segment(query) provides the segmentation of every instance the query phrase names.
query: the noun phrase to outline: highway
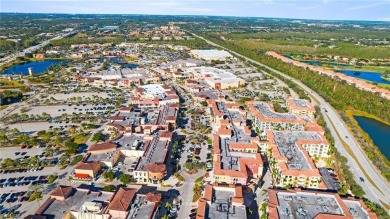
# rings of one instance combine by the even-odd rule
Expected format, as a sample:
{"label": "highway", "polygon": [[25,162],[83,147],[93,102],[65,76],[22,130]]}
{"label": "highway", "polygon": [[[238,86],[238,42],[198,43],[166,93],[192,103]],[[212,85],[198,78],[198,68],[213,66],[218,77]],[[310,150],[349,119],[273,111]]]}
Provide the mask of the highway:
{"label": "highway", "polygon": [[[319,95],[301,82],[283,73],[233,51],[208,40],[202,37],[192,33],[195,36],[206,41],[210,45],[222,48],[227,51],[250,62],[264,67],[286,78],[291,80],[299,86],[309,94],[316,104],[320,106],[327,124],[335,140],[335,146],[340,153],[348,159],[348,164],[352,173],[354,174],[354,178],[358,184],[362,186],[363,190],[366,192],[366,196],[368,199],[377,203],[384,207],[383,203],[388,205],[390,202],[390,186],[380,173],[369,160],[363,151],[353,138],[353,136],[347,128],[337,111]],[[353,154],[352,157],[343,146],[342,142],[344,142],[348,145]],[[363,177],[364,182],[360,182],[360,177]],[[357,159],[353,159],[353,155]]]}
{"label": "highway", "polygon": [[72,32],[61,34],[45,41],[44,41],[37,45],[27,48],[20,52],[15,53],[1,59],[0,60],[0,66],[1,66],[10,62],[14,61],[17,57],[21,57],[25,56],[26,53],[31,53],[38,49],[43,47],[47,45],[51,40],[55,40],[63,38],[73,34],[77,32],[78,31],[74,31]]}

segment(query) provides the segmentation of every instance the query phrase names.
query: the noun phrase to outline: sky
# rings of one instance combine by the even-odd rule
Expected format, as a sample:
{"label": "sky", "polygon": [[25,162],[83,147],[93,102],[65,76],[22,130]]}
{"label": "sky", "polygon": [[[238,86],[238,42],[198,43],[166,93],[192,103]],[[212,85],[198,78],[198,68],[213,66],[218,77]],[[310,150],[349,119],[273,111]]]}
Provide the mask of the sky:
{"label": "sky", "polygon": [[262,17],[285,18],[319,19],[328,20],[365,20],[390,21],[390,0],[284,0],[137,0],[33,0],[0,0],[0,12],[42,13],[64,13],[87,14],[139,14],[172,15],[204,15],[227,16]]}

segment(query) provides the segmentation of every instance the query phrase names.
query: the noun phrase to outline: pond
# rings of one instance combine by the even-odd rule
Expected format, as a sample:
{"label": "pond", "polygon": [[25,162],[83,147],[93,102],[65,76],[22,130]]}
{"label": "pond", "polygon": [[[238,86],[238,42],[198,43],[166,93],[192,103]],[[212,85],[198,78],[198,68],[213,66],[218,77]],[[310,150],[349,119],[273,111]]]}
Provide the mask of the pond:
{"label": "pond", "polygon": [[387,159],[390,160],[390,126],[374,119],[362,116],[354,116],[354,118],[358,123],[361,128],[366,132],[373,141],[373,142]]}
{"label": "pond", "polygon": [[329,65],[337,67],[341,66],[344,67],[350,66],[348,64],[342,63],[335,63],[331,62],[333,63],[328,62],[312,61],[306,61],[302,60],[304,61],[300,61],[311,65],[318,66],[322,66],[323,64],[325,65]]}
{"label": "pond", "polygon": [[49,66],[56,65],[63,63],[64,63],[68,60],[46,60],[42,61],[38,61],[28,62],[20,64],[16,64],[12,66],[1,72],[0,73],[1,74],[19,74],[28,75],[28,68],[32,67],[35,74],[39,74],[43,72],[47,72],[47,68],[48,70]]}
{"label": "pond", "polygon": [[373,82],[385,84],[390,84],[390,81],[384,80],[380,77],[382,76],[380,73],[372,72],[359,71],[351,70],[337,70],[334,72],[339,72],[347,75],[353,77],[357,78],[362,79]]}

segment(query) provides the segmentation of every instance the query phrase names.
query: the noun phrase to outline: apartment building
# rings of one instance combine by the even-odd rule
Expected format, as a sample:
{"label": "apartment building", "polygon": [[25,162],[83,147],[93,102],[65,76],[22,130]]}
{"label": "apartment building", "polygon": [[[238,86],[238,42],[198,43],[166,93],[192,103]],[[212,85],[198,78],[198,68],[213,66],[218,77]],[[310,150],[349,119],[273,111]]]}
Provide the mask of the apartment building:
{"label": "apartment building", "polygon": [[301,131],[305,131],[305,125],[306,121],[299,117],[294,114],[288,113],[278,113],[274,111],[273,107],[269,103],[263,102],[248,102],[249,110],[250,115],[254,118],[254,126],[261,131],[266,130],[282,130]]}
{"label": "apartment building", "polygon": [[288,219],[293,217],[298,218],[326,218],[349,219],[358,219],[363,218],[372,219],[376,219],[377,215],[368,208],[362,200],[351,198],[353,197],[342,197],[337,193],[323,192],[304,190],[296,188],[296,189],[283,190],[273,189],[268,189],[267,210],[267,218],[272,219]]}
{"label": "apartment building", "polygon": [[314,118],[315,112],[315,107],[307,100],[290,97],[290,98],[287,99],[286,104],[288,108],[290,113],[301,116],[306,116],[310,118]]}

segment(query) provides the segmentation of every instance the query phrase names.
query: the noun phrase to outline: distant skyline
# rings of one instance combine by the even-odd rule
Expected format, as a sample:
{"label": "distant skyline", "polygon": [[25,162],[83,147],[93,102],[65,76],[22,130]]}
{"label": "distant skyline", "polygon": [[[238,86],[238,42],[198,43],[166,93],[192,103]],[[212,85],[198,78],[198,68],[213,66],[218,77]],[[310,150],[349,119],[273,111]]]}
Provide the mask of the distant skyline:
{"label": "distant skyline", "polygon": [[365,0],[288,0],[290,1],[272,0],[208,0],[148,0],[139,1],[133,0],[31,0],[0,0],[0,12],[39,13],[72,13],[79,14],[138,14],[161,15],[200,15],[223,16],[264,17],[307,19],[334,20],[356,20],[379,21],[390,21],[390,0],[375,0],[373,1]]}

